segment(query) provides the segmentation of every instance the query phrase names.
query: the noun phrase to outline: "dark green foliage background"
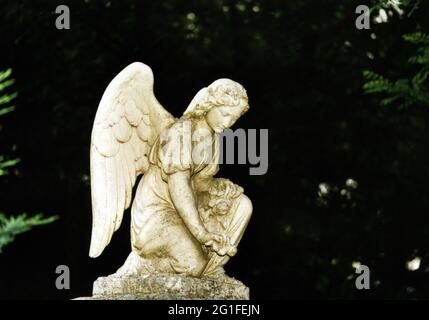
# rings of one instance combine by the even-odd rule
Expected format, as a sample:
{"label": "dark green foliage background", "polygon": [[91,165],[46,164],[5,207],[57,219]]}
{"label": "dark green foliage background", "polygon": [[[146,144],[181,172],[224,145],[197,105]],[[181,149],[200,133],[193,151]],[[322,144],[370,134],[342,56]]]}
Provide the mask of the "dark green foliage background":
{"label": "dark green foliage background", "polygon": [[[179,117],[196,92],[217,78],[227,77],[242,83],[248,91],[251,109],[235,127],[269,129],[269,170],[265,176],[248,176],[248,165],[223,165],[220,174],[243,186],[254,203],[254,215],[236,256],[227,267],[228,273],[250,285],[252,298],[429,298],[429,105],[413,105],[405,109],[380,106],[380,97],[363,93],[363,70],[372,70],[392,78],[407,77],[411,70],[407,60],[416,48],[402,40],[402,34],[428,30],[429,5],[422,3],[410,17],[392,17],[386,24],[372,24],[371,30],[357,30],[355,8],[365,1],[339,0],[309,1],[254,0],[230,1],[138,0],[106,1],[0,0],[1,15],[0,32],[0,71],[12,66],[19,96],[15,103],[17,110],[4,118],[0,137],[1,153],[21,158],[18,169],[0,182],[0,204],[5,212],[58,214],[60,220],[22,235],[0,255],[0,298],[69,298],[91,294],[92,283],[98,276],[112,273],[126,258],[129,248],[129,213],[103,256],[93,261],[88,257],[91,223],[90,190],[88,178],[90,132],[98,103],[108,83],[124,67],[135,60],[145,62],[154,69],[156,94],[163,106]],[[371,290],[357,291],[352,261],[359,261],[371,268]],[[61,264],[69,265],[71,272],[71,290],[59,292],[55,287],[55,267]],[[55,9],[58,4],[68,4],[71,12],[71,30],[57,30]],[[339,194],[348,177],[358,181],[358,188],[351,190],[349,199]],[[415,256],[422,258],[421,268],[413,273],[405,269],[405,262]],[[331,186],[330,196],[318,198],[318,187],[323,181]],[[251,9],[259,5],[259,13]]]}

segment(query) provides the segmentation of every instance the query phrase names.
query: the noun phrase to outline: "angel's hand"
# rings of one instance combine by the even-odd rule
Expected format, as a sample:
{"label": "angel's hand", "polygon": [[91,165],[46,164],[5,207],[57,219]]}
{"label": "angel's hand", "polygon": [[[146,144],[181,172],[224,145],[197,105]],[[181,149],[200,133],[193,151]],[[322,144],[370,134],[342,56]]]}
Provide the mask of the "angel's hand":
{"label": "angel's hand", "polygon": [[227,255],[231,257],[235,255],[237,252],[237,251],[236,247],[229,244],[228,245],[220,246],[216,245],[218,244],[214,244],[212,247],[213,251],[215,251],[219,256],[223,256]]}
{"label": "angel's hand", "polygon": [[217,233],[205,232],[201,234],[198,237],[199,242],[204,245],[209,247],[214,245],[215,243],[222,244],[228,243],[229,241],[228,237],[225,235],[219,234]]}
{"label": "angel's hand", "polygon": [[230,244],[230,240],[228,236],[214,233],[207,233],[207,237],[208,241],[204,242],[205,246],[209,247],[218,254],[218,255],[223,256],[227,254],[231,256],[235,255],[237,251],[235,247]]}

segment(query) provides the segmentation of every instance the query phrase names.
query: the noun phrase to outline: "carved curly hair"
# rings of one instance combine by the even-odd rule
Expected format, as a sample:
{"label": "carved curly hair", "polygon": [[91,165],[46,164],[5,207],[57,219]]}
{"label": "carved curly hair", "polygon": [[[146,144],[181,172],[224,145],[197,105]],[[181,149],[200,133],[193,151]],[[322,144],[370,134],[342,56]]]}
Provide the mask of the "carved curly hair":
{"label": "carved curly hair", "polygon": [[200,90],[193,99],[184,113],[184,116],[198,118],[208,113],[213,107],[224,106],[229,106],[234,107],[243,106],[243,114],[249,108],[248,103],[248,99],[246,91],[242,85],[230,79],[218,79],[207,87]]}

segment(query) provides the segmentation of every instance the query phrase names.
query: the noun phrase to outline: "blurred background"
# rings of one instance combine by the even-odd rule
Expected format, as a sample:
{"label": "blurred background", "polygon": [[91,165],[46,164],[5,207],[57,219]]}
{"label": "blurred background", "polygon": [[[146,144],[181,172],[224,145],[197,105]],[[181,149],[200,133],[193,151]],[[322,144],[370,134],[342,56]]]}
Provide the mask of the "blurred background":
{"label": "blurred background", "polygon": [[[10,174],[0,177],[0,210],[3,214],[3,229],[7,229],[12,217],[42,213],[45,218],[57,216],[57,221],[36,220],[33,224],[48,222],[16,236],[0,253],[0,299],[66,299],[91,295],[92,283],[98,276],[110,275],[123,263],[129,252],[129,211],[125,215],[121,228],[100,258],[88,258],[91,227],[91,208],[89,170],[89,149],[92,124],[100,98],[112,78],[131,62],[140,61],[152,66],[155,77],[155,93],[161,104],[175,116],[180,116],[197,91],[219,77],[227,77],[242,83],[248,92],[251,109],[234,127],[269,129],[269,166],[266,175],[250,176],[248,165],[222,165],[219,174],[242,186],[254,203],[254,214],[235,257],[226,267],[227,273],[251,287],[251,298],[276,299],[314,298],[403,299],[429,298],[429,94],[427,90],[429,67],[429,4],[423,1],[281,0],[223,0],[201,1],[170,0],[160,1],[138,0],[107,1],[95,0],[56,1],[0,0],[0,70],[13,69],[7,79],[15,79],[0,94],[19,94],[11,101],[3,101],[4,109],[14,105],[15,109],[0,118],[0,154],[4,155],[2,161],[21,160],[8,167]],[[356,270],[360,263],[371,268],[370,290],[356,290]],[[70,8],[70,30],[57,30],[55,8],[62,3]],[[59,264],[70,267],[70,290],[57,290],[55,269]],[[371,8],[369,29],[358,29],[355,24],[361,13],[354,12],[359,4]]]}

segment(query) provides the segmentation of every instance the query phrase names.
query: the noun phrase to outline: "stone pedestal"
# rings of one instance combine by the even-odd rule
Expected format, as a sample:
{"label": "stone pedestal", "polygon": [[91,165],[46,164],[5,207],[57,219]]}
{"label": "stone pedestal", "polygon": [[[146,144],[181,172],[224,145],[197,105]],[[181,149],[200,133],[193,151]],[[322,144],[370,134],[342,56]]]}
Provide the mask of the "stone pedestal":
{"label": "stone pedestal", "polygon": [[98,278],[94,283],[93,288],[93,296],[85,298],[77,298],[88,300],[191,300],[195,299],[216,300],[249,300],[249,288],[239,281],[233,278],[223,276],[216,278],[196,278],[178,275],[169,275],[158,274],[156,275],[147,275],[127,277],[121,277],[111,276]]}

